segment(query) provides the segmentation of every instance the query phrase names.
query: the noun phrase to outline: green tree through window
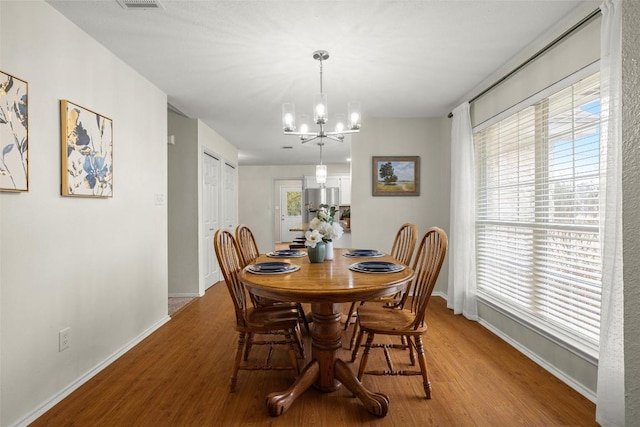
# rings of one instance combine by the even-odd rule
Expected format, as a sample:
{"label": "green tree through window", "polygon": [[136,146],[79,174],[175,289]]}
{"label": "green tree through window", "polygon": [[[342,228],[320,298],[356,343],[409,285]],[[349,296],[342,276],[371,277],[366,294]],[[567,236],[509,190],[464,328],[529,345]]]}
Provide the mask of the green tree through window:
{"label": "green tree through window", "polygon": [[295,191],[293,192],[287,192],[287,216],[301,216],[301,191]]}

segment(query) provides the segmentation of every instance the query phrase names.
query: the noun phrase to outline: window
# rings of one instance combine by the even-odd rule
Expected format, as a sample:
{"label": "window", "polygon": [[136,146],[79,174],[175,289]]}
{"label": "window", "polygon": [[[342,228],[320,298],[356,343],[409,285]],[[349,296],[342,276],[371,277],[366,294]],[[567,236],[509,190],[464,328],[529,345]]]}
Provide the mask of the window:
{"label": "window", "polygon": [[556,335],[585,345],[590,348],[598,348],[601,290],[601,267],[599,237],[600,115],[599,74],[595,74],[549,96],[492,125],[474,133],[476,160],[477,215],[476,226],[478,295]]}
{"label": "window", "polygon": [[286,193],[287,201],[287,216],[301,216],[302,214],[301,199],[302,191],[289,191]]}

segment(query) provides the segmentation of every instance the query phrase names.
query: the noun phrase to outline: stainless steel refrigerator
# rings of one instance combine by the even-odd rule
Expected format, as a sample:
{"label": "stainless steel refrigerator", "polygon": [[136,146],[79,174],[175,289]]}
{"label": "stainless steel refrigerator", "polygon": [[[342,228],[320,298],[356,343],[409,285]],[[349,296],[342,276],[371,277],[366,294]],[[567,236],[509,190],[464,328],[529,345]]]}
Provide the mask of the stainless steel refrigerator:
{"label": "stainless steel refrigerator", "polygon": [[328,207],[334,206],[338,211],[339,203],[339,188],[335,187],[329,188],[306,188],[303,192],[303,201],[302,218],[303,228],[307,228],[310,220],[314,218],[319,207],[323,204],[330,206]]}

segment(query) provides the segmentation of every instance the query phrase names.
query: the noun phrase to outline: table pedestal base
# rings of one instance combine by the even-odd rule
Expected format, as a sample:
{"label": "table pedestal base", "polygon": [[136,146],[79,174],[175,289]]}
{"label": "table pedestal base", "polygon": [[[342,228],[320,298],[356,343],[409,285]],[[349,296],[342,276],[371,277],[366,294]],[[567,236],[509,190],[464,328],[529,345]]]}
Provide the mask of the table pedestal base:
{"label": "table pedestal base", "polygon": [[275,392],[267,395],[267,405],[270,416],[280,416],[291,406],[295,399],[312,385],[317,389],[324,392],[335,391],[342,384],[359,399],[370,413],[380,417],[386,416],[389,404],[389,398],[381,393],[375,393],[367,390],[351,371],[346,363],[336,356],[337,350],[341,348],[341,330],[340,326],[341,310],[340,304],[312,304],[313,323],[312,344],[313,360],[305,367],[291,387],[283,392]]}
{"label": "table pedestal base", "polygon": [[[385,394],[371,392],[365,388],[350,370],[344,361],[339,359],[334,363],[335,377],[339,381],[360,400],[368,411],[376,416],[383,417],[387,415],[389,403],[389,399]],[[319,366],[318,362],[314,360],[307,365],[298,378],[290,388],[282,392],[275,392],[268,395],[266,400],[269,414],[274,417],[283,414],[292,404],[298,396],[312,386],[319,376]]]}

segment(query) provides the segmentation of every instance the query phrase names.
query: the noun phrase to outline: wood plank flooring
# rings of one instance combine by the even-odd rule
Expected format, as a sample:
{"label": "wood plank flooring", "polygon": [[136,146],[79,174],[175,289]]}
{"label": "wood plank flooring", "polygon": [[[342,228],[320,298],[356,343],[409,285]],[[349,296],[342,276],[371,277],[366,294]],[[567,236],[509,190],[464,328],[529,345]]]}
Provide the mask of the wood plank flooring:
{"label": "wood plank flooring", "polygon": [[[420,377],[365,377],[363,382],[369,389],[386,393],[390,398],[389,414],[383,419],[373,416],[343,388],[327,395],[312,389],[303,394],[284,415],[274,418],[268,416],[264,397],[270,392],[286,389],[294,379],[291,373],[280,371],[240,371],[236,393],[227,392],[236,344],[233,309],[225,286],[222,282],[209,289],[206,294],[179,311],[173,319],[34,422],[32,426],[326,426],[366,425],[379,426],[595,426],[595,405],[561,382],[478,324],[453,315],[441,298],[433,297],[426,317],[430,328],[424,340],[433,392],[432,400],[424,399]],[[394,363],[399,367],[408,362],[407,354],[396,349],[393,354]],[[374,352],[370,358],[370,368],[384,365],[383,352]],[[251,356],[264,355],[265,350],[255,346]],[[286,357],[286,351],[276,349],[274,358]],[[342,342],[346,348],[351,331],[350,327]],[[350,351],[344,349],[342,357],[349,361]],[[356,371],[359,360],[350,366]],[[312,353],[307,342],[307,358]]]}

